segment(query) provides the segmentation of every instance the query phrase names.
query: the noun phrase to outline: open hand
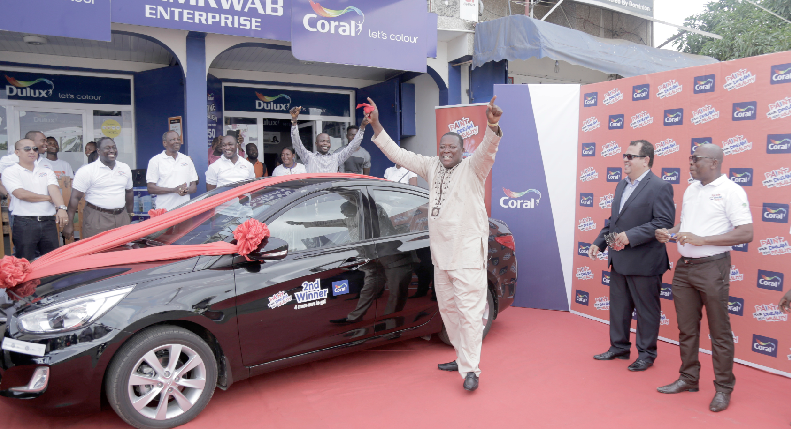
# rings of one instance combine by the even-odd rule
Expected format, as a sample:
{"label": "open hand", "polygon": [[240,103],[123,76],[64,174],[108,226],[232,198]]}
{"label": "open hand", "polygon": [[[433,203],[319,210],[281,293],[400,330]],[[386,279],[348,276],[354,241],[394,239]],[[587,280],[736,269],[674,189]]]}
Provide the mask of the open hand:
{"label": "open hand", "polygon": [[490,102],[487,106],[486,114],[489,124],[498,124],[499,121],[503,113],[502,109],[498,106],[494,104],[494,102],[497,96],[493,96]]}
{"label": "open hand", "polygon": [[301,106],[296,106],[298,107],[294,107],[290,110],[290,114],[292,118],[292,121],[296,121],[301,111]]}
{"label": "open hand", "polygon": [[68,216],[66,211],[64,210],[56,210],[56,224],[60,226],[64,227],[69,223],[68,220]]}

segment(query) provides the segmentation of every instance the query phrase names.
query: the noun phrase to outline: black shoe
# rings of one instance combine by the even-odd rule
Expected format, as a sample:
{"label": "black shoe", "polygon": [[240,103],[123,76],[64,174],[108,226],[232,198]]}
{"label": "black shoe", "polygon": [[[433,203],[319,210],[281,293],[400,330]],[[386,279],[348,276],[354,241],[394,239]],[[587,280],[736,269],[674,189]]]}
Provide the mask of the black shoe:
{"label": "black shoe", "polygon": [[679,379],[674,382],[668,385],[657,388],[657,391],[664,394],[675,394],[688,391],[691,392],[695,392],[699,391],[699,385],[687,381],[682,379]]}
{"label": "black shoe", "polygon": [[[717,391],[710,405],[709,409],[714,412],[722,411],[728,408],[730,400],[731,393],[727,392],[721,392]],[[466,387],[466,381],[465,384]]]}
{"label": "black shoe", "polygon": [[438,364],[438,368],[439,370],[452,372],[458,371],[458,366],[455,360],[451,362],[442,364]]}
{"label": "black shoe", "polygon": [[616,358],[621,359],[625,359],[623,360],[629,359],[630,355],[629,351],[618,353],[613,352],[609,350],[605,352],[594,356],[594,359],[599,360],[611,360]]}
{"label": "black shoe", "polygon": [[647,361],[639,358],[635,361],[630,365],[629,364],[628,370],[634,372],[647,370],[649,367],[653,366],[653,362]]}
{"label": "black shoe", "polygon": [[473,391],[477,389],[478,387],[478,376],[473,372],[471,372],[467,374],[463,384],[464,389],[468,391]]}

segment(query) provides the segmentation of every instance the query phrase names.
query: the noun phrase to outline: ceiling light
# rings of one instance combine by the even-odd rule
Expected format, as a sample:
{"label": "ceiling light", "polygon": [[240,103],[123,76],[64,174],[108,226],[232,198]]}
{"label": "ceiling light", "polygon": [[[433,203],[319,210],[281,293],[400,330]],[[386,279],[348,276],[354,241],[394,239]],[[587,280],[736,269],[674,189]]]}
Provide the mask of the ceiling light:
{"label": "ceiling light", "polygon": [[33,45],[40,45],[47,44],[47,40],[46,37],[42,36],[34,35],[26,35],[24,36],[23,37],[23,41],[28,44]]}

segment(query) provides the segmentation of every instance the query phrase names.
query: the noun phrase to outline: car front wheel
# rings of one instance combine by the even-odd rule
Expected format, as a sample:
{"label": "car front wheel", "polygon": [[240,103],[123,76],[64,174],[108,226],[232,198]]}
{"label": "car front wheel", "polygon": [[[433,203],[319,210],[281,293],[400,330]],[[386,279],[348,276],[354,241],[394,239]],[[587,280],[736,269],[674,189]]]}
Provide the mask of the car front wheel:
{"label": "car front wheel", "polygon": [[203,410],[214,393],[217,377],[217,367],[215,357],[211,349],[200,337],[185,329],[172,326],[158,326],[146,330],[133,337],[118,351],[108,369],[105,384],[108,400],[113,409],[125,422],[139,429],[153,429],[172,428],[189,422]]}
{"label": "car front wheel", "polygon": [[[483,332],[482,339],[486,339],[485,338],[490,330],[494,319],[494,312],[495,310],[493,298],[491,290],[487,289],[487,297],[484,311],[483,316]],[[446,328],[443,323],[442,331],[438,335],[441,341],[448,345],[452,345],[452,344],[447,333]]]}

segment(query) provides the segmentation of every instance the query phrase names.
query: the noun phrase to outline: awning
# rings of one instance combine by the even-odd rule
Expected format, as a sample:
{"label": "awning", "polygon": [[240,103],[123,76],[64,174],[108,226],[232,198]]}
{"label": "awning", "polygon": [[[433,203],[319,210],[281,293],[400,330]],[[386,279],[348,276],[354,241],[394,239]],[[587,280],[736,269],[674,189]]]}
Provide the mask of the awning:
{"label": "awning", "polygon": [[541,21],[522,15],[514,15],[480,23],[476,27],[472,67],[479,67],[490,61],[526,59],[533,57],[542,58],[547,57],[611,74],[616,74],[628,77],[714,63],[719,61],[709,57],[689,54],[655,48],[618,39],[606,39],[592,36],[580,31]]}

